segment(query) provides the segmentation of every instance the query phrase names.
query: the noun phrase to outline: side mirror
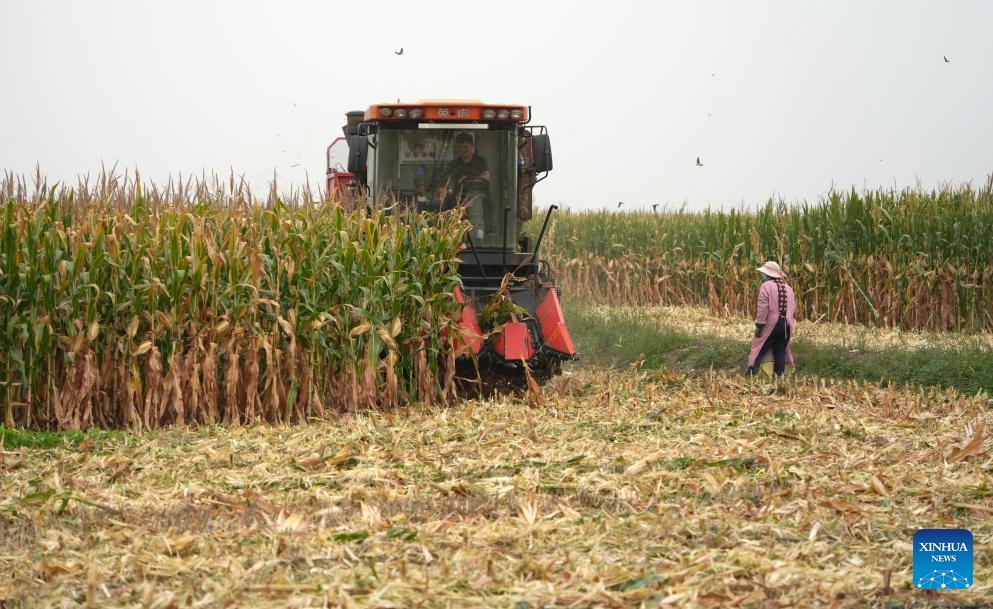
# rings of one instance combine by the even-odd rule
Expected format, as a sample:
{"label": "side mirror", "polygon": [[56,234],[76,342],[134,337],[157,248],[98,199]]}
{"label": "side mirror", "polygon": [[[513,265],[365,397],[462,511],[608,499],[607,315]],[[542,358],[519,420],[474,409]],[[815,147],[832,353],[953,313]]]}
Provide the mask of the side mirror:
{"label": "side mirror", "polygon": [[368,151],[368,137],[361,135],[346,135],[349,152],[348,158],[347,171],[355,174],[362,175],[366,174]]}
{"label": "side mirror", "polygon": [[533,136],[532,141],[532,145],[534,169],[537,172],[547,172],[553,169],[552,155],[550,143],[550,139],[548,134],[538,134]]}

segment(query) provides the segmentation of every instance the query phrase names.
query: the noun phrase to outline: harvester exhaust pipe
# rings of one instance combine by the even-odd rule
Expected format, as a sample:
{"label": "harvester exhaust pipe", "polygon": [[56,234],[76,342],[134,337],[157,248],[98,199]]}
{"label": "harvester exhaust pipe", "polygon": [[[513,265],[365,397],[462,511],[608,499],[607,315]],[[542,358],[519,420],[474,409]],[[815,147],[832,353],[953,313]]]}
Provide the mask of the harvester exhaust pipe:
{"label": "harvester exhaust pipe", "polygon": [[364,111],[358,110],[354,110],[346,113],[346,123],[342,128],[344,135],[358,135],[358,125],[364,120]]}

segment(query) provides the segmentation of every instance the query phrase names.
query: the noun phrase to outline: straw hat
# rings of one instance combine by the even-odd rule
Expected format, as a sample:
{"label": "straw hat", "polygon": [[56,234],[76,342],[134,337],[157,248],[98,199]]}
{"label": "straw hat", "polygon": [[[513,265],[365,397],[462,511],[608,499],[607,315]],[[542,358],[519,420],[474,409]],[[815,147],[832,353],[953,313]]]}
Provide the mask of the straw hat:
{"label": "straw hat", "polygon": [[766,261],[763,266],[755,268],[757,271],[773,278],[781,278],[785,276],[785,274],[778,263],[774,261]]}

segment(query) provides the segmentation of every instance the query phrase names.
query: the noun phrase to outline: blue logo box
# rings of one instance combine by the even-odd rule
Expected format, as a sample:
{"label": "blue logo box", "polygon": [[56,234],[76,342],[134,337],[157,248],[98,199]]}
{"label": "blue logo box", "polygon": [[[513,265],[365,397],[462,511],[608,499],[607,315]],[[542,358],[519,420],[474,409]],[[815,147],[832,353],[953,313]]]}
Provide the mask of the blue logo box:
{"label": "blue logo box", "polygon": [[967,589],[973,587],[973,535],[968,529],[920,529],[913,536],[913,578],[915,589]]}

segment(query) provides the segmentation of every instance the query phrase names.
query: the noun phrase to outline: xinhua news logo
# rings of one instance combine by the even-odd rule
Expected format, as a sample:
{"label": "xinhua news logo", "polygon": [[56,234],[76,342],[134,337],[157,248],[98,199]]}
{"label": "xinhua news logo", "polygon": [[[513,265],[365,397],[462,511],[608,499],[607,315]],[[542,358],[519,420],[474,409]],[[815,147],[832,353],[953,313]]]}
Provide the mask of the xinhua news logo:
{"label": "xinhua news logo", "polygon": [[920,529],[913,536],[913,574],[914,586],[919,589],[967,589],[973,586],[973,534],[967,529]]}

